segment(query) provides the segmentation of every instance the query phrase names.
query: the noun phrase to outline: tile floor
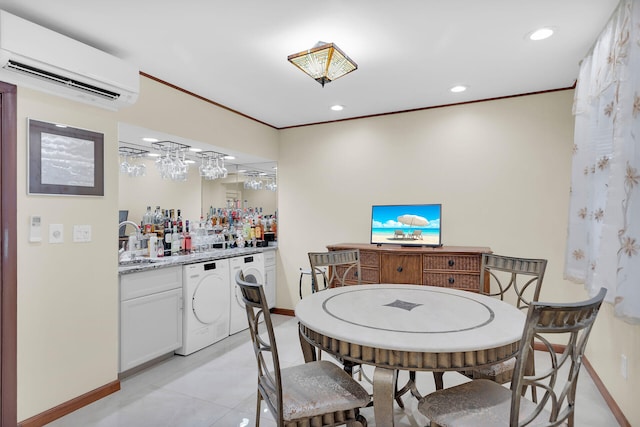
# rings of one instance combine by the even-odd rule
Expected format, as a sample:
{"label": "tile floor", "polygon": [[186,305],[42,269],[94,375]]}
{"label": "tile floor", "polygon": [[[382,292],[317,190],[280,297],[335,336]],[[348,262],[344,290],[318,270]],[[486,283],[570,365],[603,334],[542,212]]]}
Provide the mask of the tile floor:
{"label": "tile floor", "polygon": [[[186,357],[175,356],[139,373],[121,380],[121,390],[53,422],[47,427],[243,427],[255,425],[256,379],[255,361],[249,339],[248,331],[243,331]],[[575,425],[580,427],[601,426],[614,426],[618,424],[591,380],[587,372],[583,372],[579,380],[576,402],[577,407]],[[297,332],[296,318],[272,314],[282,365],[303,363]],[[405,396],[405,410],[396,407],[394,424],[398,427],[420,427],[428,425],[428,420],[418,412],[416,400]],[[431,373],[418,373],[418,388],[424,394],[433,390],[433,379]],[[466,380],[458,373],[449,373],[444,376],[445,388]],[[275,423],[269,412],[264,410],[259,423],[264,427],[274,427]],[[376,426],[372,408],[365,408],[361,412],[367,419],[370,427]]]}

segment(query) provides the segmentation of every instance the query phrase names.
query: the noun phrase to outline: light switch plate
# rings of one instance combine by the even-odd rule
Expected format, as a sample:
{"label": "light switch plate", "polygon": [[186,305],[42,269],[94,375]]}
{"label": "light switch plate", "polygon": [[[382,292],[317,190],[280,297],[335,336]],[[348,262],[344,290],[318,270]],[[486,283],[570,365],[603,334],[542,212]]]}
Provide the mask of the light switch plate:
{"label": "light switch plate", "polygon": [[50,224],[49,227],[49,243],[63,243],[64,241],[64,228],[63,224]]}
{"label": "light switch plate", "polygon": [[73,242],[91,242],[91,232],[92,230],[91,225],[73,225]]}
{"label": "light switch plate", "polygon": [[30,216],[30,225],[29,242],[42,242],[42,220],[41,216],[37,215],[32,215],[34,216]]}

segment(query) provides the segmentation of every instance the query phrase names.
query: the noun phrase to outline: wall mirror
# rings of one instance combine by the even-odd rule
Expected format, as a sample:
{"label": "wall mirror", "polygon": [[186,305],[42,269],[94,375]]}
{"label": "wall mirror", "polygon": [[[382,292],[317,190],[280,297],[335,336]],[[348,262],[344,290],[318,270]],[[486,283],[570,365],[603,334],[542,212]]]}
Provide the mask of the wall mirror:
{"label": "wall mirror", "polygon": [[[265,215],[275,214],[277,207],[277,164],[275,160],[261,158],[247,153],[233,151],[203,142],[195,141],[129,124],[119,123],[119,209],[129,210],[129,219],[139,223],[149,205],[153,210],[157,205],[164,209],[181,209],[184,217],[196,222],[202,214],[205,220],[210,210],[232,206],[242,208],[262,208]],[[224,174],[207,174],[207,167],[224,169]],[[160,165],[163,161],[167,165],[161,174]],[[142,140],[151,137],[155,140]],[[186,164],[186,169],[179,169]]]}

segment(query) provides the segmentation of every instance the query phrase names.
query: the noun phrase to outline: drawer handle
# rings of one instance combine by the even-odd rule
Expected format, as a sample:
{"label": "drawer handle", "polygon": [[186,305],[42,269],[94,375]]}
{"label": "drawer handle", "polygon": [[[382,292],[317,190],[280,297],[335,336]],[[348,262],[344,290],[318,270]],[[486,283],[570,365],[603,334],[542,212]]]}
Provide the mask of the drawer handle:
{"label": "drawer handle", "polygon": [[401,273],[403,270],[402,266],[398,266],[400,267],[397,267],[397,272]]}
{"label": "drawer handle", "polygon": [[455,263],[456,262],[452,259],[451,258],[448,262],[449,267],[453,267]]}
{"label": "drawer handle", "polygon": [[455,280],[454,277],[449,277],[448,282],[450,284],[454,284]]}

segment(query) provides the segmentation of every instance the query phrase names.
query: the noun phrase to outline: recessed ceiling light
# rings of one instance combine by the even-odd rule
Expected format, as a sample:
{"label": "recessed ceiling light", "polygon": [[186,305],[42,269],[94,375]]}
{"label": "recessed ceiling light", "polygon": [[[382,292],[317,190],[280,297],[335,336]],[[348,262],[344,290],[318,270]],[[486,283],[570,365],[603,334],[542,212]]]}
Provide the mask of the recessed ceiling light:
{"label": "recessed ceiling light", "polygon": [[462,85],[458,85],[451,88],[450,91],[454,93],[458,93],[463,92],[467,90],[467,87]]}
{"label": "recessed ceiling light", "polygon": [[336,111],[342,111],[344,108],[344,106],[340,105],[334,105],[330,107],[331,110]]}
{"label": "recessed ceiling light", "polygon": [[142,140],[146,142],[151,142],[151,143],[160,141],[156,138],[148,137],[143,137]]}
{"label": "recessed ceiling light", "polygon": [[530,40],[536,41],[543,40],[552,36],[554,32],[555,31],[551,28],[545,27],[546,28],[541,28],[533,32],[528,36]]}

